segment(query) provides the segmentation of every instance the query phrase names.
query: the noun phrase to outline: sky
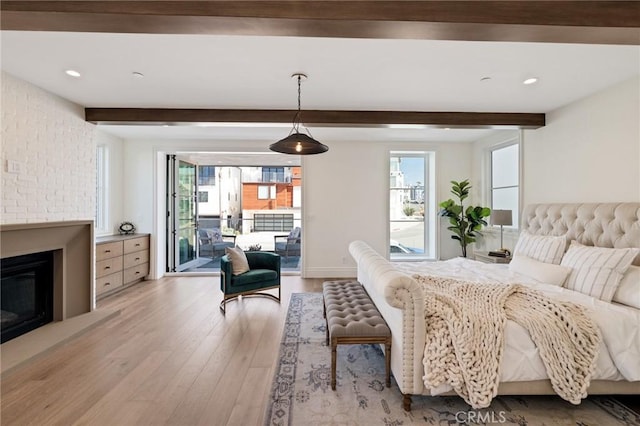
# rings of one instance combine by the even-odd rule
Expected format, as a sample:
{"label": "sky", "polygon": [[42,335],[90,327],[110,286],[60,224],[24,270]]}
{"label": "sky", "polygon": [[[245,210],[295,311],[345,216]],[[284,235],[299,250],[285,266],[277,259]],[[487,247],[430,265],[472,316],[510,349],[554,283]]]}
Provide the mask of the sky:
{"label": "sky", "polygon": [[406,157],[402,157],[400,168],[404,175],[404,181],[406,185],[414,185],[418,182],[424,183],[424,157],[416,158]]}

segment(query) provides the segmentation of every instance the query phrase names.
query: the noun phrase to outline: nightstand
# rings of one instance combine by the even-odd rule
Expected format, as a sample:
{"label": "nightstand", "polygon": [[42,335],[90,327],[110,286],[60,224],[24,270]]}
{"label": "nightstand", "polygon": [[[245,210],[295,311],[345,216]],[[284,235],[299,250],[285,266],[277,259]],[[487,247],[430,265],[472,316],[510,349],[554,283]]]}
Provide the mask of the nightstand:
{"label": "nightstand", "polygon": [[507,264],[511,262],[511,257],[505,257],[489,256],[488,251],[481,251],[477,252],[474,252],[474,259],[481,262],[488,263],[492,263]]}

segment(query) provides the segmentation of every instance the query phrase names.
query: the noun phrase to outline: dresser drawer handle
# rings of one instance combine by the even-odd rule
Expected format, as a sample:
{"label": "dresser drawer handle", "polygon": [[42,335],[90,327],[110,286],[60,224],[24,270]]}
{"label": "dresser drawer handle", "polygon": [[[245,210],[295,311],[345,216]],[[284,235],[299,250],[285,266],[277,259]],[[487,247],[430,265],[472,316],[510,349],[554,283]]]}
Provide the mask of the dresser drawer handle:
{"label": "dresser drawer handle", "polygon": [[136,243],[135,246],[138,247],[140,246],[140,243]]}
{"label": "dresser drawer handle", "polygon": [[110,250],[105,250],[105,253],[109,253],[112,251]]}
{"label": "dresser drawer handle", "polygon": [[136,275],[141,273],[138,271],[135,272]]}
{"label": "dresser drawer handle", "polygon": [[137,261],[141,259],[138,257],[134,259]]}
{"label": "dresser drawer handle", "polygon": [[105,286],[110,286],[111,284],[112,283],[109,282],[105,283]]}
{"label": "dresser drawer handle", "polygon": [[105,269],[106,270],[107,269],[111,269],[111,267],[109,266],[105,266],[104,270]]}

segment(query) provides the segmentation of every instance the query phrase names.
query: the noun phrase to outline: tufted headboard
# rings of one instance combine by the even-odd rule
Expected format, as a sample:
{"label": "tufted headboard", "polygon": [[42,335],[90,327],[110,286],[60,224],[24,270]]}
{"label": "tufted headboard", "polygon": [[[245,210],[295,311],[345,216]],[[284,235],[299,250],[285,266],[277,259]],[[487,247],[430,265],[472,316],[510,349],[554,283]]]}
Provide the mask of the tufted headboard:
{"label": "tufted headboard", "polygon": [[[620,248],[631,247],[640,247],[640,203],[605,203],[563,204],[559,203],[549,204],[531,204],[524,209],[522,220],[522,229],[534,235],[566,235],[567,241],[576,240],[582,244],[591,246]],[[640,265],[640,255],[634,261],[634,265]]]}

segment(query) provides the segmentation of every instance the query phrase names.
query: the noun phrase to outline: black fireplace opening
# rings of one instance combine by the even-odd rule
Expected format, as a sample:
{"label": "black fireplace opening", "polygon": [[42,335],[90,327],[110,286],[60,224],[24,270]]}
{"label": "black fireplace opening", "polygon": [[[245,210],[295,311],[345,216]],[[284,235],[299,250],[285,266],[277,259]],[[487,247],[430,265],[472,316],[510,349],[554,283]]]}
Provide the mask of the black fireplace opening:
{"label": "black fireplace opening", "polygon": [[54,251],[42,252],[0,259],[0,308],[1,342],[3,343],[35,329],[53,321],[54,258]]}

